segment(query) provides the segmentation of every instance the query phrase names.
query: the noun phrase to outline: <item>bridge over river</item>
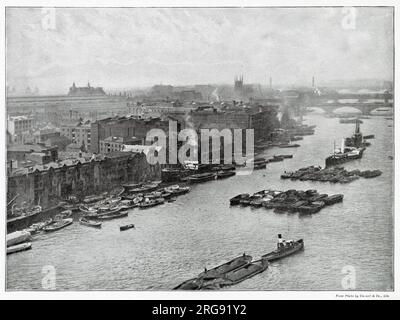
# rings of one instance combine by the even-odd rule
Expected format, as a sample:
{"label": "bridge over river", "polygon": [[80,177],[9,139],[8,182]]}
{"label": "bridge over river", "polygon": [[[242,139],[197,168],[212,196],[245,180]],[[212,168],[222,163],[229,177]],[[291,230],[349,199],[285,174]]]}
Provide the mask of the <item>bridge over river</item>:
{"label": "bridge over river", "polygon": [[327,113],[332,113],[336,110],[340,108],[347,107],[355,108],[362,112],[363,115],[369,115],[372,111],[382,109],[393,109],[393,102],[339,102],[336,101],[332,102],[327,102],[317,103],[310,106],[315,107],[323,110]]}

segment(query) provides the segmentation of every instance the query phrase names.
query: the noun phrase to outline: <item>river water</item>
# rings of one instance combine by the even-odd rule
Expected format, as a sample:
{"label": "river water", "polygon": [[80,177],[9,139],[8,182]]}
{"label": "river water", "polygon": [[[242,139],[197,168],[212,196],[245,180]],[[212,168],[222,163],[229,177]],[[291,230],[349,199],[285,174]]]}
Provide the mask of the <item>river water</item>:
{"label": "river water", "polygon": [[[39,290],[46,289],[47,278],[54,270],[56,290],[103,290],[107,289],[144,290],[168,290],[201,272],[206,267],[211,268],[245,252],[256,258],[276,248],[277,233],[282,233],[284,237],[294,239],[303,238],[305,242],[305,251],[271,264],[265,272],[232,287],[222,290],[342,290],[346,271],[350,271],[355,290],[393,290],[393,171],[394,161],[387,157],[393,154],[393,121],[380,117],[365,118],[360,128],[364,134],[376,134],[361,159],[343,165],[348,169],[378,169],[384,172],[378,178],[368,179],[361,178],[349,184],[333,184],[326,182],[296,181],[280,180],[280,174],[285,170],[292,170],[311,165],[324,165],[324,159],[333,151],[333,141],[339,144],[342,137],[350,136],[354,130],[355,124],[339,124],[339,120],[312,113],[305,118],[307,124],[317,124],[315,135],[304,137],[297,149],[270,149],[264,152],[266,156],[285,153],[295,155],[292,159],[268,164],[266,169],[257,171],[247,176],[242,175],[192,186],[191,192],[178,198],[175,202],[145,210],[132,209],[128,217],[104,222],[101,230],[81,226],[77,221],[72,225],[55,233],[37,235],[32,244],[32,250],[7,256],[7,289],[12,290]],[[268,188],[283,190],[294,189],[302,190],[316,189],[321,193],[333,194],[344,193],[344,202],[323,209],[313,216],[300,217],[296,214],[278,214],[264,208],[230,207],[228,199],[240,193],[251,193]],[[118,226],[134,222],[136,228],[121,232]]]}

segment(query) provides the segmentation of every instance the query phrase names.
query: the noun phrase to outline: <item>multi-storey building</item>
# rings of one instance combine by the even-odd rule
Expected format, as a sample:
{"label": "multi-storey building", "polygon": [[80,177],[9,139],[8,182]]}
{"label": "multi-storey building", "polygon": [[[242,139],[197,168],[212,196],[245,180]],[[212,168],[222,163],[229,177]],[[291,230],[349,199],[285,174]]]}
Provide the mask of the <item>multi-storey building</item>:
{"label": "multi-storey building", "polygon": [[139,139],[134,137],[122,137],[110,136],[103,140],[100,140],[99,144],[100,146],[100,153],[105,154],[118,151],[123,151],[125,145],[141,145],[144,143],[143,139]]}
{"label": "multi-storey building", "polygon": [[22,143],[26,142],[24,140],[29,134],[33,129],[34,125],[34,120],[32,117],[26,116],[13,116],[15,117],[10,117],[9,116],[7,125],[8,127],[8,131],[11,137],[11,141],[15,143]]}
{"label": "multi-storey building", "polygon": [[70,124],[65,125],[61,126],[61,135],[66,137],[70,139],[74,144],[81,146],[83,146],[84,149],[89,150],[91,149],[91,123],[88,119],[87,121],[79,121],[78,123]]}
{"label": "multi-storey building", "polygon": [[99,120],[91,123],[91,151],[94,153],[100,153],[100,142],[110,137],[117,137],[125,139],[135,137],[135,139],[141,140],[144,145],[147,134],[151,129],[162,129],[168,136],[169,126],[169,122],[162,120],[159,118],[150,118],[142,119],[138,117],[129,117],[125,116],[123,117],[116,117]]}

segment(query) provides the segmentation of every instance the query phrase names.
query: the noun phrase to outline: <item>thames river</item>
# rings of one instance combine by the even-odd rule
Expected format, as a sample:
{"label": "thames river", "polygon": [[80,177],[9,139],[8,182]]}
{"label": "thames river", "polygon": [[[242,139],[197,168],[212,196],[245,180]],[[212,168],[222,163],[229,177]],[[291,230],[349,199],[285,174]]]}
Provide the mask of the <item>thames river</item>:
{"label": "thames river", "polygon": [[[312,165],[324,166],[324,159],[333,151],[333,142],[340,144],[342,137],[350,136],[355,129],[355,124],[339,124],[339,120],[312,113],[305,118],[306,123],[317,125],[315,135],[303,137],[299,148],[284,149],[272,148],[263,153],[268,157],[277,154],[293,154],[294,158],[268,164],[265,170],[254,171],[250,176],[238,175],[231,178],[191,186],[191,193],[178,197],[175,202],[144,210],[132,209],[128,217],[104,222],[101,230],[81,226],[78,221],[66,228],[53,233],[36,235],[32,244],[32,250],[7,256],[7,289],[12,290],[43,290],[47,270],[54,270],[55,290],[168,290],[203,271],[204,267],[211,268],[246,252],[256,258],[276,248],[277,233],[282,233],[284,237],[296,240],[303,237],[305,244],[305,251],[274,263],[264,272],[235,286],[222,290],[343,290],[345,272],[350,270],[356,290],[384,291],[393,289],[393,171],[394,161],[388,157],[394,155],[393,138],[393,121],[380,117],[365,118],[360,128],[364,135],[375,134],[362,159],[343,164],[346,169],[379,169],[384,173],[377,178],[367,179],[361,178],[349,184],[334,184],[323,182],[280,180],[280,173]],[[279,214],[263,208],[229,207],[229,199],[240,193],[251,193],[268,188],[281,190],[296,189],[300,190],[315,189],[322,193],[333,194],[344,193],[344,202],[321,209],[319,213],[306,217],[295,214]],[[121,232],[118,226],[134,223],[136,228]]]}

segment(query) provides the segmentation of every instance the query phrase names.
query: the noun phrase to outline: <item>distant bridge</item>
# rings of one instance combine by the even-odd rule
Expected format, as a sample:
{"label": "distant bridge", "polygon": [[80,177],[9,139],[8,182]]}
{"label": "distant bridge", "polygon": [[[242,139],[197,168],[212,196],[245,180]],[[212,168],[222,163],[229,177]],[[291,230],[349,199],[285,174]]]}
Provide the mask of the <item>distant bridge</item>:
{"label": "distant bridge", "polygon": [[336,110],[340,108],[347,107],[349,107],[357,109],[362,112],[363,115],[368,115],[374,110],[381,108],[392,108],[393,110],[393,103],[376,102],[370,103],[364,103],[358,102],[352,103],[348,102],[344,103],[334,102],[327,102],[323,103],[317,103],[309,106],[319,108],[323,110],[328,113],[332,113]]}

